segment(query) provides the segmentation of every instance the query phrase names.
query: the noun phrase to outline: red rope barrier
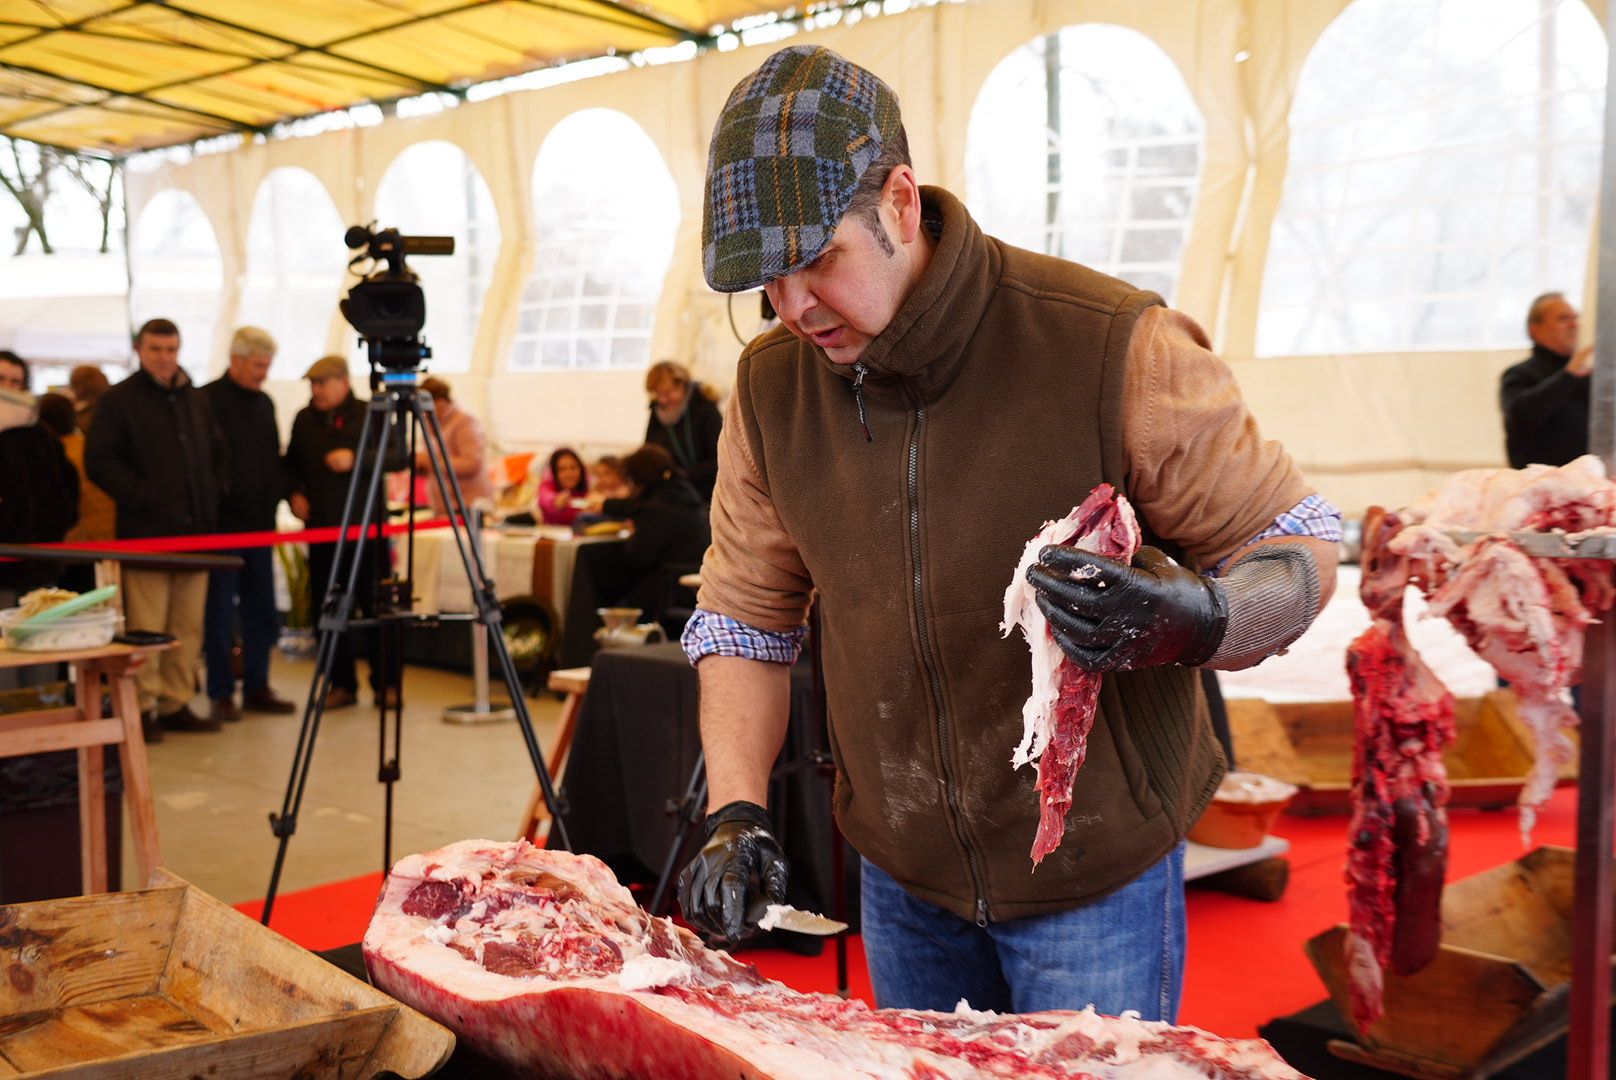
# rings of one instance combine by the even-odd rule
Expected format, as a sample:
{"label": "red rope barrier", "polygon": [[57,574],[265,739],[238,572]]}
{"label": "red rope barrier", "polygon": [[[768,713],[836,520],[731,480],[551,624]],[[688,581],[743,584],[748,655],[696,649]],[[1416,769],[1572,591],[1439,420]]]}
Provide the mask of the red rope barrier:
{"label": "red rope barrier", "polygon": [[[319,543],[336,541],[343,530],[339,526],[333,526],[284,532],[266,531],[134,539],[44,543],[33,546],[44,548],[91,548],[98,550],[158,553],[199,552],[273,546],[293,542]],[[416,531],[422,531],[448,528],[450,523],[447,517],[417,522],[414,527]],[[400,523],[382,527],[382,534],[388,536],[396,535],[409,531],[410,525]],[[360,539],[361,529],[355,524],[347,529],[347,539],[354,540]],[[370,539],[376,535],[376,526],[372,525],[366,535]]]}

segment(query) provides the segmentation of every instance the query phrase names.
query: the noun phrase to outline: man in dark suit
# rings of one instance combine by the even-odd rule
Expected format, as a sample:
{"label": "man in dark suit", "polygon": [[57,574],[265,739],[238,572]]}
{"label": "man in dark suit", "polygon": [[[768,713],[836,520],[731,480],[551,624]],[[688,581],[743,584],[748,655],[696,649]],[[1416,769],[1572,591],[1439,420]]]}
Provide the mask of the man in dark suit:
{"label": "man in dark suit", "polygon": [[1508,459],[1512,469],[1532,464],[1561,465],[1588,452],[1590,377],[1594,363],[1593,344],[1578,347],[1579,314],[1560,292],[1549,292],[1535,298],[1529,309],[1526,328],[1533,343],[1532,355],[1503,372],[1500,385],[1500,403],[1504,418]]}

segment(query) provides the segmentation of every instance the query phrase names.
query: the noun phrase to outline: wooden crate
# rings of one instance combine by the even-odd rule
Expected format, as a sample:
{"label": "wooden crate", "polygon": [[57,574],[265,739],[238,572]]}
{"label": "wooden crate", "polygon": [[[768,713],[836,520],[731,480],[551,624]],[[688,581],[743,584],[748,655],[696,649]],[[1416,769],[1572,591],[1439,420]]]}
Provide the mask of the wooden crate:
{"label": "wooden crate", "polygon": [[[1238,767],[1285,780],[1300,788],[1286,812],[1302,814],[1349,813],[1353,738],[1353,702],[1270,703],[1264,700],[1230,698],[1226,703]],[[1504,808],[1515,803],[1534,759],[1533,739],[1518,714],[1514,693],[1503,688],[1477,698],[1458,699],[1456,713],[1457,739],[1444,757],[1450,780],[1450,807]],[[1576,781],[1575,760],[1561,769],[1561,784]]]}
{"label": "wooden crate", "polygon": [[440,1068],[454,1046],[453,1033],[172,875],[158,869],[147,891],[103,894],[0,907],[0,1041],[0,1077],[73,1077],[77,1080],[209,1077],[369,1077],[387,1070],[412,1079]]}
{"label": "wooden crate", "polygon": [[1340,1057],[1415,1077],[1485,1078],[1540,1048],[1566,1031],[1572,958],[1573,850],[1560,847],[1540,847],[1517,860],[1448,885],[1442,899],[1442,940],[1436,960],[1423,971],[1406,977],[1385,973],[1384,1016],[1365,1031],[1352,1022],[1342,945],[1348,929],[1342,924],[1311,939],[1305,948],[1338,1009],[1352,1027],[1358,1043],[1332,1042],[1330,1049]]}

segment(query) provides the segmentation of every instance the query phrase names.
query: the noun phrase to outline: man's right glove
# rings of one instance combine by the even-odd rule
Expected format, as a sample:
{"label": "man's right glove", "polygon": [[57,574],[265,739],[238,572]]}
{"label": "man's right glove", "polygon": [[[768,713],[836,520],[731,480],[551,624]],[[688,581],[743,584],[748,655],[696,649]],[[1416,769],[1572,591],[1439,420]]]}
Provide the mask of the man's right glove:
{"label": "man's right glove", "polygon": [[705,843],[681,874],[678,883],[679,900],[686,919],[700,931],[736,943],[757,934],[757,926],[747,922],[748,895],[761,894],[773,903],[784,904],[790,867],[771,831],[772,824],[765,808],[743,800],[730,803],[708,816],[704,827]]}

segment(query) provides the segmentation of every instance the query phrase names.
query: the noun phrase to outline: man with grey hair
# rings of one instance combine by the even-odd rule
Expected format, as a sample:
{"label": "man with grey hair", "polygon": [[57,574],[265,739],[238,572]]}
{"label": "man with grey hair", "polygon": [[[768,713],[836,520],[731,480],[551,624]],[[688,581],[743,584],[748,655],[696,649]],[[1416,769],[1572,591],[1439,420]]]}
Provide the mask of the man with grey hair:
{"label": "man with grey hair", "polygon": [[[764,288],[782,322],[743,350],[725,420],[698,608],[682,638],[698,674],[710,807],[703,846],[680,878],[683,912],[701,930],[735,941],[755,931],[763,900],[782,901],[789,874],[764,804],[788,719],[788,668],[801,645],[810,597],[820,607],[828,727],[838,769],[834,803],[840,829],[862,856],[862,921],[878,1004],[952,1011],[957,1001],[995,1011],[1095,1008],[1172,1021],[1178,1008],[1184,954],[1183,837],[1225,774],[1196,667],[1244,668],[1286,648],[1314,618],[1333,588],[1340,515],[1312,491],[1281,446],[1261,437],[1232,376],[1195,323],[1151,294],[1074,263],[1014,248],[984,234],[955,195],[918,183],[894,92],[874,74],[821,47],[778,50],[734,88],[716,123],[708,160],[703,233],[705,280],[718,292]],[[1029,857],[1042,805],[1030,771],[1010,768],[1030,684],[1027,646],[999,635],[1005,592],[1026,542],[1046,520],[1062,518],[1104,482],[1127,496],[1140,516],[1147,545],[1129,565],[1065,547],[1045,547],[1027,575],[1061,651],[1086,671],[1107,672],[1063,842],[1033,872]]]}
{"label": "man with grey hair", "polygon": [[[289,489],[281,459],[274,403],[262,389],[277,350],[275,339],[264,329],[244,325],[233,334],[226,373],[204,387],[226,444],[228,485],[219,507],[219,527],[222,532],[273,532],[277,506]],[[239,720],[243,711],[283,714],[294,712],[296,704],[277,695],[268,683],[270,654],[280,632],[275,602],[272,547],[260,544],[224,551],[243,560],[240,570],[214,570],[210,574],[204,640],[211,719],[223,722]],[[233,697],[237,681],[232,653],[240,619],[242,702],[238,708]]]}
{"label": "man with grey hair", "polygon": [[1578,346],[1579,314],[1560,292],[1547,292],[1533,299],[1529,309],[1525,328],[1533,344],[1531,356],[1505,370],[1500,381],[1500,405],[1504,420],[1507,453],[1511,468],[1521,468],[1531,464],[1562,465],[1588,452],[1588,439],[1591,373],[1594,365],[1594,345]]}

